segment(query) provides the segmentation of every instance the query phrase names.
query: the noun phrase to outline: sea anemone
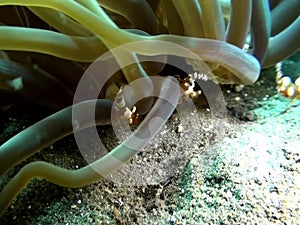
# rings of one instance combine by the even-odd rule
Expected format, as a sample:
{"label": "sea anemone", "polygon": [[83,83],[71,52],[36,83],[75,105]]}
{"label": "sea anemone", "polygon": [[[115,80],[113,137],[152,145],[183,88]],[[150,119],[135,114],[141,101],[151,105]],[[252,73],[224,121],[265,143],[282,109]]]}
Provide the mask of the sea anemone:
{"label": "sea anemone", "polygon": [[[3,175],[14,166],[48,145],[73,132],[72,109],[83,110],[88,105],[93,103],[96,107],[95,113],[97,125],[110,124],[113,99],[123,86],[144,77],[150,89],[159,89],[160,96],[172,98],[174,102],[179,102],[180,90],[176,87],[174,78],[168,78],[160,85],[155,85],[149,76],[158,76],[167,63],[147,62],[139,62],[139,56],[151,57],[165,55],[164,50],[157,47],[155,42],[176,44],[190,50],[198,59],[190,58],[185,55],[178,55],[194,70],[205,74],[216,83],[233,83],[245,85],[252,84],[258,79],[261,68],[271,67],[299,50],[300,29],[299,0],[188,0],[134,0],[130,1],[114,0],[1,0],[0,5],[1,16],[0,37],[0,48],[2,56],[0,62],[0,93],[22,96],[55,111],[54,114],[27,128],[0,146],[0,174]],[[155,117],[160,117],[164,123],[176,107],[161,98],[140,104],[140,109],[152,108],[131,137],[91,165],[72,171],[44,162],[33,162],[23,167],[18,173],[3,189],[0,194],[0,215],[2,215],[16,196],[30,180],[39,177],[66,187],[79,187],[105,178],[94,170],[93,166],[101,170],[101,174],[107,175],[118,169],[120,165],[129,161],[137,152],[129,148],[133,135],[146,136],[148,122]],[[76,87],[85,69],[101,55],[120,46],[128,46],[122,54],[113,54],[115,61],[124,66],[129,59],[135,63],[124,67],[107,81],[98,99],[87,99],[72,106]],[[91,125],[91,121],[83,120],[79,121],[81,129]],[[21,19],[15,22],[10,15],[14,10]],[[163,123],[155,127],[158,132]],[[135,147],[143,148],[146,142]],[[146,89],[141,88],[138,92],[143,93]],[[20,17],[21,9],[25,13]]]}

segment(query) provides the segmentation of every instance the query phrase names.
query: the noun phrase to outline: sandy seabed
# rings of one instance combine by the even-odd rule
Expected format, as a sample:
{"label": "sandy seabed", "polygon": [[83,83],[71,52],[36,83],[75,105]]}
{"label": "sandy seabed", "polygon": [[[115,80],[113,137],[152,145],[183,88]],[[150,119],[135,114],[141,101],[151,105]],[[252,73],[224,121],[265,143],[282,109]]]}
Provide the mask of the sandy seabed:
{"label": "sandy seabed", "polygon": [[[42,180],[34,180],[25,188],[0,220],[0,224],[49,224],[53,225],[94,224],[178,224],[296,224],[300,224],[300,112],[300,99],[293,102],[277,94],[274,79],[276,71],[272,68],[263,71],[260,80],[252,86],[248,86],[236,93],[231,86],[222,86],[227,106],[227,116],[222,121],[222,132],[213,129],[213,121],[209,112],[200,99],[195,101],[198,111],[180,117],[175,113],[154,141],[128,165],[128,170],[132,174],[125,179],[131,184],[137,182],[136,186],[119,184],[108,180],[77,189],[62,188]],[[75,144],[73,137],[69,136],[43,150],[12,170],[2,181],[0,189],[22,166],[31,161],[44,160],[71,169],[76,169],[86,164]],[[31,111],[20,111],[20,107],[5,113],[1,117],[3,128],[1,136],[1,142],[28,126],[39,117],[48,114],[32,106]],[[119,144],[110,126],[98,128],[103,143],[110,149]],[[284,71],[290,74],[299,74],[300,69],[299,57],[285,61]],[[179,128],[185,120],[190,121],[190,127]],[[192,122],[198,117],[198,123]],[[115,179],[121,178],[116,175]],[[182,157],[183,152],[187,153]]]}

